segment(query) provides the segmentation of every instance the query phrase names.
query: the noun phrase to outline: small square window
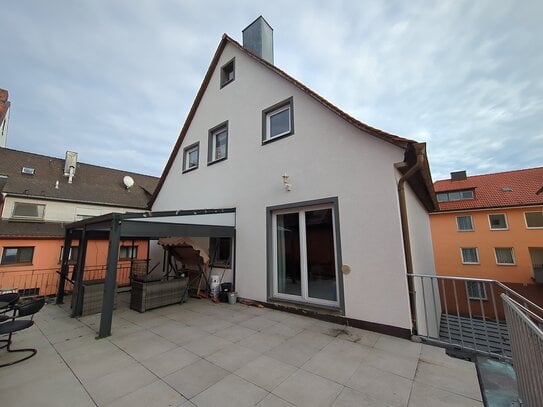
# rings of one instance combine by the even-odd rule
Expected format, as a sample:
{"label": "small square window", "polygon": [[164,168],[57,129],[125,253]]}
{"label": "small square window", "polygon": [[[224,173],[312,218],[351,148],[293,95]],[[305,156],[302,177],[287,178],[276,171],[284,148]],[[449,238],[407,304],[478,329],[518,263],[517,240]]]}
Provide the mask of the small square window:
{"label": "small square window", "polygon": [[208,140],[208,165],[209,165],[227,158],[228,144],[228,122],[224,122],[209,131]]}
{"label": "small square window", "polygon": [[198,168],[199,158],[199,142],[196,143],[189,146],[184,149],[183,160],[183,172],[187,172]]}
{"label": "small square window", "polygon": [[294,134],[293,119],[293,99],[290,98],[273,106],[263,111],[263,127],[262,142],[264,143],[284,137]]}
{"label": "small square window", "polygon": [[529,228],[543,228],[543,211],[536,211],[532,212],[526,212],[524,213],[526,222],[526,226]]}
{"label": "small square window", "polygon": [[496,261],[498,265],[513,265],[515,264],[515,260],[512,248],[495,248]]}
{"label": "small square window", "polygon": [[220,80],[221,80],[220,84],[221,88],[225,86],[231,82],[234,81],[235,77],[235,59],[233,59],[221,67],[221,76]]}
{"label": "small square window", "polygon": [[468,281],[467,286],[468,298],[474,300],[485,300],[487,299],[485,283],[484,282],[472,281]]}
{"label": "small square window", "polygon": [[129,259],[133,259],[137,258],[138,248],[138,246],[121,246],[120,249],[119,255],[119,259],[124,260]]}
{"label": "small square window", "polygon": [[472,218],[471,216],[459,216],[457,217],[456,218],[457,226],[457,230],[460,231],[473,231],[473,227]]}
{"label": "small square window", "polygon": [[490,214],[489,216],[489,220],[490,228],[493,230],[509,229],[508,228],[505,214]]}
{"label": "small square window", "polygon": [[479,264],[478,253],[477,248],[461,248],[462,263],[465,264]]}

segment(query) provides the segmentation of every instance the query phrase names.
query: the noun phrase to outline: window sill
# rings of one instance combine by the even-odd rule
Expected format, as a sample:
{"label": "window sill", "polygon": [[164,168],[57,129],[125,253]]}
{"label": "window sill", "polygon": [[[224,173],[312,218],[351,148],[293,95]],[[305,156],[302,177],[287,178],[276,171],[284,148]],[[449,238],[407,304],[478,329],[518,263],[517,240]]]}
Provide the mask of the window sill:
{"label": "window sill", "polygon": [[510,229],[508,228],[490,228],[491,231],[507,231]]}
{"label": "window sill", "polygon": [[30,262],[28,263],[18,263],[4,264],[0,264],[0,268],[3,267],[12,267],[27,266],[31,266],[34,264]]}
{"label": "window sill", "polygon": [[230,79],[220,84],[220,89],[224,88],[224,87],[233,82],[234,82],[235,78],[231,78],[233,79]]}
{"label": "window sill", "polygon": [[211,161],[208,161],[207,165],[209,166],[223,161],[227,160],[227,156],[225,157]]}
{"label": "window sill", "polygon": [[198,167],[197,165],[196,167],[194,167],[187,169],[183,170],[182,173],[184,174],[195,170],[199,168]]}
{"label": "window sill", "polygon": [[463,265],[480,265],[480,262],[475,263],[469,262],[462,262]]}
{"label": "window sill", "polygon": [[511,267],[512,266],[516,266],[516,263],[496,263],[496,265],[501,266],[507,266]]}
{"label": "window sill", "polygon": [[294,135],[294,132],[289,132],[291,133],[284,134],[280,136],[276,136],[272,138],[268,138],[262,141],[262,145],[268,144],[281,139]]}

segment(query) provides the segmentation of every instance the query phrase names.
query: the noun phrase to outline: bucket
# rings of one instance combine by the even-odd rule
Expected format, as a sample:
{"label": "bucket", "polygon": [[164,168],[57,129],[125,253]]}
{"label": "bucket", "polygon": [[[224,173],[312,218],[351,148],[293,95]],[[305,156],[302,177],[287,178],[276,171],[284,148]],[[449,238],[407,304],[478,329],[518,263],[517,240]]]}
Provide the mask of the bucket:
{"label": "bucket", "polygon": [[233,291],[235,292],[229,292],[228,295],[228,301],[230,305],[236,304],[237,300],[237,292]]}

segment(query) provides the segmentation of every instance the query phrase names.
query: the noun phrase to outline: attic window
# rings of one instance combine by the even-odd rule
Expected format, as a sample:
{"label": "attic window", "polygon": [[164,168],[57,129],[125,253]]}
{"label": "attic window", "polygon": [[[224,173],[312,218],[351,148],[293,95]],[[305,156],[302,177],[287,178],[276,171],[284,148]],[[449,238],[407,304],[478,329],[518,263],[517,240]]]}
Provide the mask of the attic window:
{"label": "attic window", "polygon": [[235,77],[235,58],[234,58],[221,67],[221,79],[220,86],[221,88],[225,86],[231,82],[234,81]]}
{"label": "attic window", "polygon": [[461,190],[459,191],[454,191],[437,193],[437,198],[438,202],[458,201],[474,199],[474,190]]}
{"label": "attic window", "polygon": [[22,171],[20,171],[24,174],[30,175],[34,175],[35,171],[35,169],[30,167],[22,167]]}
{"label": "attic window", "polygon": [[293,98],[291,97],[263,111],[262,116],[262,144],[272,141],[294,134],[293,117]]}
{"label": "attic window", "polygon": [[183,172],[187,172],[198,168],[199,158],[199,141],[189,146],[184,149],[183,158]]}

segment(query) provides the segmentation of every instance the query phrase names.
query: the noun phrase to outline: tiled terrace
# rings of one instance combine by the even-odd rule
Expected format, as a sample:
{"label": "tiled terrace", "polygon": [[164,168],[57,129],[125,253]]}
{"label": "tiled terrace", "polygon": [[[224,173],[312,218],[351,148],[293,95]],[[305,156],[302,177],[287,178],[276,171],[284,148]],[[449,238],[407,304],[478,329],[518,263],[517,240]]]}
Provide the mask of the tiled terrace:
{"label": "tiled terrace", "polygon": [[[0,369],[0,402],[6,406],[215,406],[219,407],[240,406],[445,406],[483,406],[474,364],[448,357],[442,349],[357,329],[350,328],[278,311],[241,305],[214,304],[209,301],[192,299],[182,305],[175,305],[140,314],[127,308],[128,296],[119,296],[119,309],[114,312],[112,337],[95,340],[99,319],[97,315],[73,320],[65,309],[49,303],[35,318],[37,325],[14,336],[14,347],[33,346],[38,348],[37,356],[17,365]],[[0,363],[9,360],[4,350],[0,350]]]}

